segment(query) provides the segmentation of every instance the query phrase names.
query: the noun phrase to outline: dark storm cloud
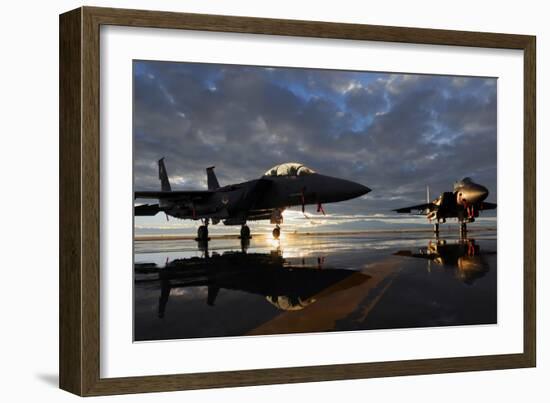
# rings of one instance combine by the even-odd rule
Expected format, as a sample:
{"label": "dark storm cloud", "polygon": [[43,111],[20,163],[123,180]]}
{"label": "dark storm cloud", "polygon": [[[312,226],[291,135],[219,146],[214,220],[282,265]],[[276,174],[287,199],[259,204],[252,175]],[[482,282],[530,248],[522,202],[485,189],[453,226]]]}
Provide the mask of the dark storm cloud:
{"label": "dark storm cloud", "polygon": [[156,162],[163,155],[175,188],[200,188],[206,185],[205,167],[215,165],[221,185],[257,178],[270,167],[283,162],[298,161],[320,172],[361,182],[374,190],[364,198],[330,206],[331,212],[353,214],[386,212],[393,208],[424,201],[426,184],[430,185],[433,195],[451,188],[455,180],[468,176],[488,186],[491,191],[490,200],[496,200],[496,79],[355,72],[141,61],[134,64],[134,116],[135,188],[158,189]]}

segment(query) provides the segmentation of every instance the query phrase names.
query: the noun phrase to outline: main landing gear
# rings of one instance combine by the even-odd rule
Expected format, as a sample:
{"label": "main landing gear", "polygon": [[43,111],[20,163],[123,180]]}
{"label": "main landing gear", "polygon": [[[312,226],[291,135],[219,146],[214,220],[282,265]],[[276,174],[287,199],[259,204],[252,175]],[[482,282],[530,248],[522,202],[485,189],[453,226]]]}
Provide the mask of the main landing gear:
{"label": "main landing gear", "polygon": [[433,230],[434,234],[439,235],[439,223],[434,223],[433,228]]}
{"label": "main landing gear", "polygon": [[276,226],[273,230],[272,234],[274,239],[278,240],[280,237],[280,230],[281,232],[279,225],[276,225]]}
{"label": "main landing gear", "polygon": [[[210,239],[208,231],[209,219],[204,219],[206,220],[202,220],[202,224],[198,227],[197,232],[197,237],[194,239],[201,244],[206,244]],[[252,238],[251,234],[250,229],[245,223],[241,227],[239,239],[241,239],[242,243],[246,244],[246,248],[249,244],[249,240]],[[272,233],[274,239],[278,240],[280,237],[281,230],[279,225],[277,224]]]}
{"label": "main landing gear", "polygon": [[246,225],[242,225],[240,232],[240,239],[243,240],[247,240],[251,238],[250,232],[250,228]]}
{"label": "main landing gear", "polygon": [[209,236],[208,235],[208,225],[209,223],[207,218],[206,220],[204,220],[202,225],[198,227],[197,234],[197,238],[194,240],[201,242],[206,242],[210,240]]}

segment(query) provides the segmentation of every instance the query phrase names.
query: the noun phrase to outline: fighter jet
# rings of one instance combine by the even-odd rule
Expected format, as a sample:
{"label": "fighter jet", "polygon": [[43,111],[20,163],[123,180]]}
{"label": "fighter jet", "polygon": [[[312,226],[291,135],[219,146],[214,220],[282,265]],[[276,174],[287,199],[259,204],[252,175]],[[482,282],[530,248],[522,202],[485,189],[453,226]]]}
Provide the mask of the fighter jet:
{"label": "fighter jet", "polygon": [[418,205],[392,210],[398,213],[410,213],[415,211],[426,216],[429,221],[435,220],[434,225],[434,233],[439,234],[439,223],[445,223],[447,218],[456,218],[460,224],[460,230],[461,234],[465,234],[467,230],[467,223],[475,222],[475,218],[479,216],[480,211],[487,210],[496,209],[497,205],[493,203],[484,202],[489,193],[487,188],[474,182],[471,178],[467,177],[455,183],[452,192],[444,192],[437,198],[430,202],[429,197],[429,187],[427,190],[427,200],[425,204]]}
{"label": "fighter jet", "polygon": [[250,238],[250,229],[245,223],[256,220],[268,220],[275,225],[272,236],[277,240],[280,235],[280,225],[283,220],[282,213],[286,208],[299,205],[304,213],[306,205],[312,204],[317,206],[317,212],[325,213],[322,204],[344,201],[361,196],[371,191],[368,187],[348,180],[322,175],[299,163],[285,163],[274,167],[265,172],[260,178],[241,183],[221,186],[216,177],[213,166],[206,169],[208,190],[172,190],[163,158],[158,161],[159,177],[161,184],[161,191],[134,191],[135,199],[158,199],[158,204],[146,204],[135,206],[134,211],[135,216],[152,216],[163,211],[168,216],[183,219],[202,220],[202,225],[198,228],[197,241],[208,240],[208,225],[211,223],[215,225],[222,221],[224,225],[241,225],[240,235],[242,239]]}

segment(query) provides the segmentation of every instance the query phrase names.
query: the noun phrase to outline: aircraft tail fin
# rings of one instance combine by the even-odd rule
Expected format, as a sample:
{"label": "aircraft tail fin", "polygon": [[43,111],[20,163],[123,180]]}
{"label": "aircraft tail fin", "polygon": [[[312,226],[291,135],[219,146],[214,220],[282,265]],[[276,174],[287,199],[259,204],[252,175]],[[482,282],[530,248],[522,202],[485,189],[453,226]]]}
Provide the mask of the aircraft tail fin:
{"label": "aircraft tail fin", "polygon": [[206,168],[207,176],[207,178],[208,190],[215,190],[219,188],[220,186],[216,176],[214,172],[214,166]]}
{"label": "aircraft tail fin", "polygon": [[158,161],[159,174],[159,178],[161,182],[161,190],[164,191],[172,191],[171,187],[166,169],[164,162],[164,157]]}

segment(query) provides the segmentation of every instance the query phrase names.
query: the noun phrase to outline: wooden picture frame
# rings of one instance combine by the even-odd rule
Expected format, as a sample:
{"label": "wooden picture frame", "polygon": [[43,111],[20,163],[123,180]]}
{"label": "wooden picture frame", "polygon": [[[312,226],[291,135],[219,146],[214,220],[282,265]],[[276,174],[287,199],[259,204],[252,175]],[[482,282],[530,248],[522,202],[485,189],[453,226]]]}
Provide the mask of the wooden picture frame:
{"label": "wooden picture frame", "polygon": [[[348,24],[134,10],[84,7],[60,15],[60,346],[60,388],[84,396],[303,382],[516,368],[536,366],[535,281],[536,230],[535,203],[536,198],[535,145],[536,78],[535,67],[536,53],[535,36]],[[310,37],[508,49],[518,49],[524,52],[524,267],[524,302],[523,353],[497,355],[317,366],[118,378],[100,378],[99,252],[100,238],[99,226],[100,180],[99,115],[100,25],[112,25]]]}

